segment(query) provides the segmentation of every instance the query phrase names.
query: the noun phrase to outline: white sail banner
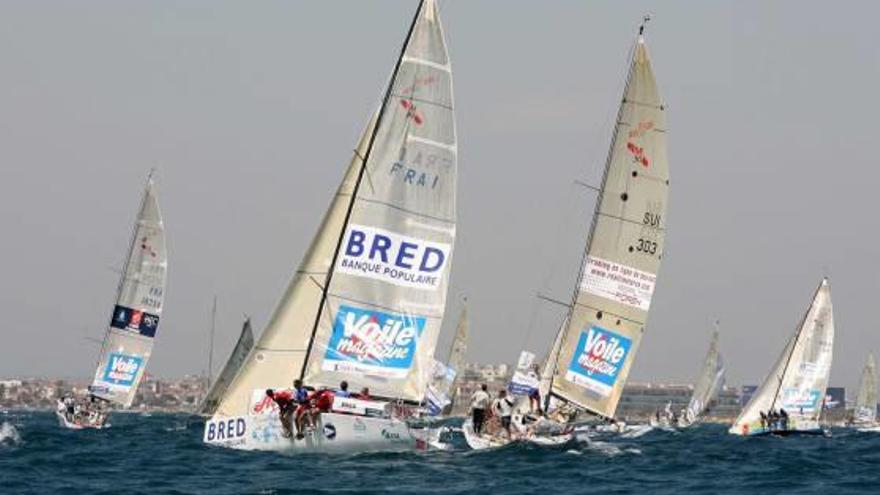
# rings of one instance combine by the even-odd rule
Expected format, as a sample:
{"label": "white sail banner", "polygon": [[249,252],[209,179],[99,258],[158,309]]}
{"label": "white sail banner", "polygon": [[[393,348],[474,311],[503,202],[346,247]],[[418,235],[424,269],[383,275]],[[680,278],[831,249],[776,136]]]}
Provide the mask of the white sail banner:
{"label": "white sail banner", "polygon": [[550,352],[553,357],[550,393],[554,396],[600,416],[613,417],[645,327],[665,246],[669,170],[666,153],[665,107],[662,102],[644,42],[641,37],[635,46],[593,221],[572,306],[556,348]]}
{"label": "white sail banner", "polygon": [[163,307],[167,262],[164,227],[153,182],[149,179],[137,217],[135,229],[120,283],[117,299],[105,337],[92,384],[89,388],[91,394],[127,407],[131,405],[149,359]]}
{"label": "white sail banner", "polygon": [[643,310],[648,312],[653,294],[657,275],[615,262],[591,256],[588,256],[585,265],[581,285],[581,290],[610,300]]}
{"label": "white sail banner", "polygon": [[422,402],[428,386],[435,348],[444,314],[454,241],[457,168],[451,69],[435,2],[426,0],[421,6],[377,122],[372,141],[363,155],[364,171],[357,186],[332,275],[325,289],[327,295],[312,336],[312,346],[306,358],[304,380],[308,385],[334,387],[345,379],[355,389],[368,386],[374,396]]}

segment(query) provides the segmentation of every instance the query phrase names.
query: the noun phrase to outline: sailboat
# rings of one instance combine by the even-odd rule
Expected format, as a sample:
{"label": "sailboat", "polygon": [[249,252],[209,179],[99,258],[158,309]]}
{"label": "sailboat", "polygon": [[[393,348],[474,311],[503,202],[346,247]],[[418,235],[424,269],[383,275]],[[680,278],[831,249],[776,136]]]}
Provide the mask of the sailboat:
{"label": "sailboat", "polygon": [[724,383],[724,377],[725,369],[723,359],[718,347],[719,331],[717,321],[700,376],[695,386],[687,407],[679,417],[678,422],[678,427],[688,427],[697,421],[712,401],[716,399]]}
{"label": "sailboat", "polygon": [[[457,149],[453,107],[452,73],[435,0],[421,0],[381,103],[362,135],[351,162],[314,239],[259,339],[221,398],[213,417],[206,422],[203,439],[206,443],[251,450],[329,450],[350,451],[411,449],[423,441],[406,421],[423,402],[445,306],[455,233]],[[335,396],[331,407],[314,417],[314,425],[290,438],[284,437],[277,407],[265,390],[288,388],[296,378],[317,389],[332,389],[347,380],[357,397]]]}
{"label": "sailboat", "polygon": [[[541,378],[541,390],[545,413],[562,425],[570,425],[581,412],[612,420],[645,327],[664,248],[668,186],[665,109],[660,97],[645,43],[643,22],[632,52],[630,64],[592,224],[587,239],[580,272],[566,316],[549,353]],[[484,446],[467,421],[463,429],[470,445],[476,449]],[[529,436],[535,430],[527,426],[524,436]]]}
{"label": "sailboat", "polygon": [[211,385],[198,410],[198,414],[202,416],[212,416],[216,410],[221,398],[224,394],[230,383],[244,362],[254,345],[254,338],[250,319],[248,316],[244,322],[239,337],[233,350],[220,373]]}
{"label": "sailboat", "polygon": [[794,334],[791,338],[765,380],[739,415],[729,430],[731,434],[750,436],[772,434],[785,435],[794,433],[823,434],[819,421],[822,411],[832,363],[834,328],[830,287],[827,279],[823,279],[813,297],[811,304]]}
{"label": "sailboat", "polygon": [[877,407],[877,385],[876,368],[873,354],[869,354],[861,376],[857,398],[853,413],[852,426],[863,432],[880,432],[880,424],[877,423],[876,415]]}
{"label": "sailboat", "polygon": [[143,376],[151,353],[163,308],[167,266],[165,233],[151,172],[145,187],[124,266],[118,285],[115,302],[109,325],[105,333],[93,380],[86,400],[78,400],[73,397],[64,397],[58,400],[56,414],[61,426],[72,429],[101,428],[107,426],[110,404],[126,408],[130,407]]}
{"label": "sailboat", "polygon": [[426,403],[429,416],[448,416],[454,405],[458,388],[464,373],[465,357],[467,348],[468,330],[468,320],[467,305],[462,308],[459,318],[456,331],[450,349],[449,355],[445,363],[437,361],[434,366],[434,371],[426,395]]}

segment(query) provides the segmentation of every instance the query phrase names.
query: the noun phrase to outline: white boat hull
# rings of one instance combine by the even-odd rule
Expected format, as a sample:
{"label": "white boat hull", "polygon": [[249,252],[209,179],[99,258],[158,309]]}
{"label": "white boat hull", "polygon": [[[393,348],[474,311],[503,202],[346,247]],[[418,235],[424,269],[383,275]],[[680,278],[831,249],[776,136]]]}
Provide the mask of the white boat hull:
{"label": "white boat hull", "polygon": [[570,433],[555,435],[534,435],[528,436],[522,431],[512,439],[505,436],[498,436],[486,434],[478,435],[473,431],[473,424],[471,419],[467,419],[464,423],[461,428],[467,443],[474,450],[481,450],[495,448],[499,448],[517,442],[530,443],[545,446],[556,446],[565,444],[573,440],[574,436]]}
{"label": "white boat hull", "polygon": [[108,420],[108,416],[105,414],[102,422],[98,423],[89,421],[79,421],[71,420],[66,413],[67,409],[65,405],[59,402],[56,407],[55,413],[61,427],[69,429],[79,430],[86,429],[101,429],[110,427]]}
{"label": "white boat hull", "polygon": [[284,437],[281,422],[277,413],[252,415],[230,418],[217,418],[206,421],[203,441],[208,444],[244,450],[287,452],[307,451],[330,452],[406,451],[425,447],[430,430],[411,429],[405,421],[392,418],[379,418],[331,412],[325,412],[318,415],[315,428],[308,431],[302,439]]}

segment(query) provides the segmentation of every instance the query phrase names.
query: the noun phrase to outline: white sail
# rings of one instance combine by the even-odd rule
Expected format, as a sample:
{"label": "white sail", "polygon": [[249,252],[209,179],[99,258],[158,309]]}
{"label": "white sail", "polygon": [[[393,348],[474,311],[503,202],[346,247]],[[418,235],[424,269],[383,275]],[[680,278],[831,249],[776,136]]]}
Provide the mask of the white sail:
{"label": "white sail", "polygon": [[344,379],[355,389],[367,386],[375,396],[422,400],[444,309],[455,229],[456,146],[452,93],[452,76],[436,6],[432,0],[421,4],[383,102],[362,135],[355,155],[312,243],[261,337],[221,400],[216,416],[244,416],[254,390],[289,387],[293,379],[301,377],[312,386],[336,386]]}
{"label": "white sail", "polygon": [[456,140],[453,110],[452,75],[440,21],[433,1],[423,3],[393,78],[387,99],[381,111],[373,141],[365,156],[364,177],[356,193],[331,275],[327,280],[326,296],[313,333],[313,344],[305,359],[304,378],[309,385],[333,387],[345,380],[357,387],[368,386],[375,396],[420,402],[423,398],[444,311],[455,230],[456,168]]}
{"label": "white sail", "polygon": [[566,324],[561,334],[559,348],[555,349],[550,391],[551,395],[595,414],[607,417],[613,416],[644,330],[664,249],[668,187],[665,113],[643,39],[640,35],[634,49],[598,201],[581,271]]}
{"label": "white sail", "polygon": [[741,412],[730,429],[730,433],[745,435],[761,433],[768,429],[762,422],[761,414],[784,409],[789,416],[788,429],[793,431],[817,429],[824,402],[832,361],[834,333],[834,327],[830,288],[827,280],[823,279],[806,314],[796,332],[791,338],[768,376]]}
{"label": "white sail", "polygon": [[93,381],[89,389],[91,394],[126,407],[131,405],[150,356],[163,307],[167,262],[165,231],[156,196],[155,187],[151,178],[147,183],[136,222],[128,254],[119,284],[116,301],[109,326],[106,332]]}
{"label": "white sail", "polygon": [[873,354],[869,354],[861,376],[853,417],[854,422],[858,424],[873,425],[876,421],[877,399],[877,383],[876,368]]}
{"label": "white sail", "polygon": [[199,409],[199,414],[210,416],[215,412],[220,400],[234,377],[246,359],[254,344],[254,338],[251,326],[250,318],[247,318],[243,324],[241,332],[234,348],[221,372],[211,385]]}
{"label": "white sail", "polygon": [[716,398],[724,382],[724,365],[722,356],[718,348],[719,333],[717,328],[713,333],[700,377],[694,387],[693,393],[685,412],[684,424],[694,423],[706,409],[711,401]]}
{"label": "white sail", "polygon": [[460,314],[456,331],[452,343],[449,356],[446,366],[455,372],[455,377],[445,392],[454,403],[454,400],[456,391],[464,375],[464,371],[468,337],[469,322],[467,306],[464,306]]}

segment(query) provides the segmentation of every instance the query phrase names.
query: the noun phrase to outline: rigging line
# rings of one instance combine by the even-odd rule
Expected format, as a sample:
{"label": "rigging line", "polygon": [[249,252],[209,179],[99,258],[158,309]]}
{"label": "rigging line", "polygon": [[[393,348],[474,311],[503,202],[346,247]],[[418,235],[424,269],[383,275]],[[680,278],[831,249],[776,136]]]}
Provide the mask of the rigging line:
{"label": "rigging line", "polygon": [[[615,125],[611,140],[608,149],[602,180],[602,188],[598,195],[594,209],[594,214],[588,234],[585,248],[583,253],[575,287],[572,292],[571,307],[566,315],[567,327],[571,327],[571,318],[577,299],[584,274],[584,267],[591,248],[601,206],[613,157],[614,147],[617,141],[620,129],[620,125]],[[636,45],[632,44],[628,59],[629,65],[623,91],[623,99],[625,100],[634,74]],[[549,387],[552,391],[559,368],[559,361],[562,353],[558,351],[553,366],[553,373],[551,374]],[[562,328],[558,331],[563,332],[560,346],[564,343],[568,335],[569,328]],[[620,121],[625,107],[621,104],[618,109],[618,114],[615,121]],[[640,27],[640,34],[644,28]]]}
{"label": "rigging line", "polygon": [[393,86],[398,75],[403,58],[409,45],[415,28],[422,14],[425,4],[425,0],[421,0],[409,29],[385,92],[375,124],[362,162],[359,171],[339,234],[320,301],[300,373],[299,378],[303,378],[306,372],[315,337],[327,299],[329,287],[335,270],[334,270],[342,244],[354,207],[357,194],[365,172],[367,163],[370,157],[389,102]]}
{"label": "rigging line", "polygon": [[455,226],[455,219],[452,220],[431,215],[419,212],[390,203],[386,201],[382,201],[374,199],[362,198],[357,198],[357,200],[361,202],[379,205],[383,206],[418,217],[445,223]]}

